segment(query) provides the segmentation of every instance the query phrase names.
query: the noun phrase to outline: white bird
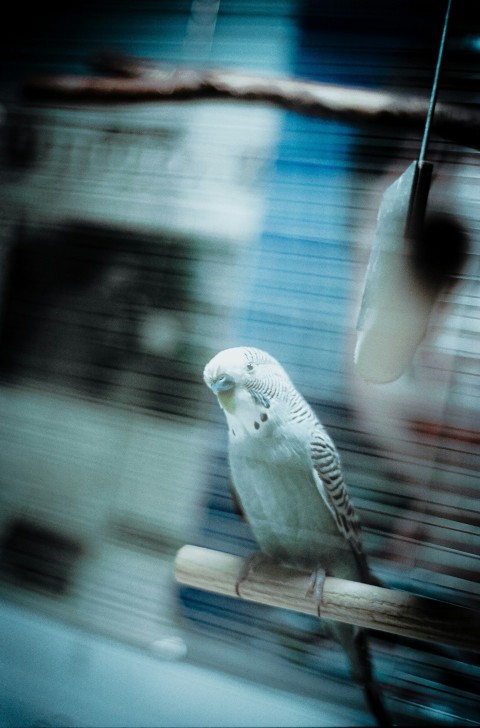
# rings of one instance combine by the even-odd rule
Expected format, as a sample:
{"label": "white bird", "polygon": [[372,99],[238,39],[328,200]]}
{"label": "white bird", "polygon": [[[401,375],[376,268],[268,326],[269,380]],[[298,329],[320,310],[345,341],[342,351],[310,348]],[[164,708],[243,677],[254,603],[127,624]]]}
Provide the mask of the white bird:
{"label": "white bird", "polygon": [[[229,433],[229,459],[234,491],[263,555],[291,568],[312,571],[315,576],[317,599],[320,606],[324,575],[375,584],[379,583],[370,572],[362,546],[360,524],[345,487],[339,456],[333,442],[310,406],[296,389],[282,366],[271,355],[257,348],[235,347],[219,352],[204,368],[204,381],[214,393],[226,417]],[[350,660],[355,678],[362,683],[368,703],[380,726],[390,724],[373,676],[364,630],[348,624],[334,621],[328,623],[329,630],[344,648]],[[248,560],[239,580],[244,579],[255,560]]]}

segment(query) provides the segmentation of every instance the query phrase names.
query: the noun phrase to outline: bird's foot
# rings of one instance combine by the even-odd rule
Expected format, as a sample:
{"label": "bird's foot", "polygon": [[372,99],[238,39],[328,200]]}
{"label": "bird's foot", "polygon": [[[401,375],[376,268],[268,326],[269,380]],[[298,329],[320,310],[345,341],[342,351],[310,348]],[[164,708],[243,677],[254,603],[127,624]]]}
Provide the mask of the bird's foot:
{"label": "bird's foot", "polygon": [[235,591],[238,597],[241,597],[240,590],[240,585],[249,578],[257,566],[268,559],[262,552],[258,551],[259,552],[254,552],[244,559],[235,583]]}
{"label": "bird's foot", "polygon": [[320,618],[321,614],[321,605],[326,575],[327,577],[326,570],[320,567],[319,566],[312,574],[308,587],[306,595],[309,597],[314,597],[315,599],[317,609],[317,613]]}

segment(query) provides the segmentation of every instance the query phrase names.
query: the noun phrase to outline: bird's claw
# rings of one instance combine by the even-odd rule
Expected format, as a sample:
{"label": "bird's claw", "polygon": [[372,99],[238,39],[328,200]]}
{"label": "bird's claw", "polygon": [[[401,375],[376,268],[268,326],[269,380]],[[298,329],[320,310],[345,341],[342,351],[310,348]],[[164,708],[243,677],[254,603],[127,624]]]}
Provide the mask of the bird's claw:
{"label": "bird's claw", "polygon": [[321,614],[321,605],[326,575],[326,570],[320,567],[319,566],[312,574],[306,593],[307,597],[314,597],[315,599],[317,609],[317,613],[320,618]]}
{"label": "bird's claw", "polygon": [[238,597],[241,597],[240,590],[241,584],[248,579],[259,564],[266,560],[265,555],[261,552],[254,552],[245,558],[243,562],[235,583],[235,591]]}

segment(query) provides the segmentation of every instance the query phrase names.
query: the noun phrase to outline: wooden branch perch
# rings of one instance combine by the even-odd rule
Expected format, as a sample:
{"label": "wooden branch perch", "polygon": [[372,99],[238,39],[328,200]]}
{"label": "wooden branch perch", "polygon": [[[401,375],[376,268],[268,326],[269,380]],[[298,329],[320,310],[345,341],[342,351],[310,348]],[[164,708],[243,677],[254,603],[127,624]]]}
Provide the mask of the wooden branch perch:
{"label": "wooden branch perch", "polygon": [[[102,54],[93,59],[93,65],[108,76],[91,76],[55,75],[29,78],[24,85],[23,92],[27,99],[48,101],[107,102],[176,101],[214,99],[269,104],[303,114],[361,125],[391,127],[421,132],[425,123],[429,99],[364,89],[292,79],[285,79],[210,69],[167,68],[121,54]],[[431,131],[459,145],[480,149],[480,115],[473,107],[437,103]]]}
{"label": "wooden branch perch", "polygon": [[[321,612],[323,617],[378,630],[423,640],[441,643],[480,652],[480,624],[479,615],[471,609],[404,592],[367,585],[327,576],[321,604]],[[311,574],[299,572],[262,562],[240,587],[241,597],[251,601],[313,615],[318,614],[314,598],[306,595]],[[175,562],[175,579],[181,584],[237,598],[235,585],[243,560],[236,556],[190,545],[186,545],[178,551]]]}

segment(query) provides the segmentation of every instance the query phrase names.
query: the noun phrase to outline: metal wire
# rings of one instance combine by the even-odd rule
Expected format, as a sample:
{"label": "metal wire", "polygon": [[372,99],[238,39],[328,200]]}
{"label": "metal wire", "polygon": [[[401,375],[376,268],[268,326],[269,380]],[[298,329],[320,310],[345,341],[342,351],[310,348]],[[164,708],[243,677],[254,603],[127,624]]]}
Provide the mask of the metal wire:
{"label": "metal wire", "polygon": [[435,73],[432,88],[429,107],[426,119],[424,133],[420,150],[418,162],[420,166],[424,162],[430,137],[431,127],[438,95],[439,81],[441,72],[444,53],[451,10],[452,0],[448,0],[448,2],[443,29]]}

